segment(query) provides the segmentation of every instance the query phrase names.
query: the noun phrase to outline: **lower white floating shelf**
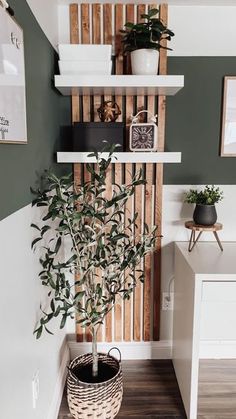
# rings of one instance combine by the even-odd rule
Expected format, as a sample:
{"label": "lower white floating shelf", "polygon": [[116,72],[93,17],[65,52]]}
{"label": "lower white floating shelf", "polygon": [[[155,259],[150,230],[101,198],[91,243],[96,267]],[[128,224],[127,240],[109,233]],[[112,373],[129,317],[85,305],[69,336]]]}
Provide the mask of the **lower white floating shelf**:
{"label": "lower white floating shelf", "polygon": [[[114,163],[181,163],[181,152],[119,152],[113,154],[112,161]],[[82,152],[57,152],[57,163],[96,163],[96,158],[87,156],[92,153]],[[100,156],[106,159],[108,158],[108,153],[100,153]]]}

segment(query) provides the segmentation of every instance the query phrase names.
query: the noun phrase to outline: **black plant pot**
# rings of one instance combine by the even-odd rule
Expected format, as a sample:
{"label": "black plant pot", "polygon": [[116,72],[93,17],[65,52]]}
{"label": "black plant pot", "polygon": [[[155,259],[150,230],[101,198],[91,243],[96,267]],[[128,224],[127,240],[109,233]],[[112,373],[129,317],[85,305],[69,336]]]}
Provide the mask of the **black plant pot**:
{"label": "black plant pot", "polygon": [[207,226],[216,224],[217,219],[217,215],[215,205],[207,205],[197,204],[194,211],[193,215],[193,219],[195,223],[195,224],[202,225],[207,225]]}

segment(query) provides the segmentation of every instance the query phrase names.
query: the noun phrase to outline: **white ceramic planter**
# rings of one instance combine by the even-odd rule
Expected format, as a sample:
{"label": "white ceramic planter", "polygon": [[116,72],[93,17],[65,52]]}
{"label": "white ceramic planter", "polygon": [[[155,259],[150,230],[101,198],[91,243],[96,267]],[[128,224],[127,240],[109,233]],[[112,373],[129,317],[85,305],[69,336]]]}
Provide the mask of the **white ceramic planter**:
{"label": "white ceramic planter", "polygon": [[63,75],[69,75],[73,74],[82,75],[111,75],[112,65],[111,59],[110,61],[64,61],[60,60],[59,63],[60,74]]}
{"label": "white ceramic planter", "polygon": [[60,44],[58,45],[60,60],[71,61],[111,61],[112,45],[83,44]]}
{"label": "white ceramic planter", "polygon": [[159,53],[157,50],[147,49],[140,49],[131,52],[131,58],[132,74],[135,75],[155,75],[158,73]]}

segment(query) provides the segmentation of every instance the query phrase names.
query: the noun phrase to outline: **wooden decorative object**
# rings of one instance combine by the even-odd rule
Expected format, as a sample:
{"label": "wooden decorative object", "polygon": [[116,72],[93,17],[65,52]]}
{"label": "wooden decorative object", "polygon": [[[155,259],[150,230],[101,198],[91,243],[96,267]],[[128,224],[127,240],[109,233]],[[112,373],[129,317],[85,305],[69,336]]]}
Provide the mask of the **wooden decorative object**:
{"label": "wooden decorative object", "polygon": [[[188,251],[191,252],[200,238],[202,234],[202,232],[211,232],[213,233],[220,248],[223,252],[223,248],[217,232],[218,231],[222,230],[223,226],[221,223],[217,223],[211,226],[205,226],[196,224],[192,221],[188,221],[184,224],[186,228],[191,230],[191,233],[189,242]],[[196,232],[198,232],[197,238],[196,236]]]}
{"label": "wooden decorative object", "polygon": [[[161,273],[161,239],[158,239],[155,255],[146,257],[144,266],[145,278],[144,284],[139,284],[130,300],[123,301],[119,299],[115,307],[109,314],[104,325],[99,332],[98,340],[135,341],[159,340],[160,320],[160,295]],[[158,7],[157,5],[111,4],[84,4],[70,4],[71,43],[112,43],[115,51],[115,74],[130,74],[130,59],[122,56],[122,50],[120,30],[125,21],[137,21],[137,16],[148,11],[149,8]],[[159,229],[157,234],[161,235],[163,172],[163,165],[150,163],[144,164],[122,163],[114,164],[107,178],[107,192],[109,195],[112,182],[128,183],[135,170],[142,166],[148,183],[138,189],[133,199],[127,202],[124,223],[138,208],[139,214],[137,233],[143,232],[144,220],[148,225],[157,224]],[[127,138],[132,115],[136,114],[139,110],[146,109],[153,114],[158,114],[158,151],[164,151],[165,125],[165,96],[124,96],[96,95],[94,96],[72,96],[72,120],[82,122],[99,121],[97,110],[103,101],[115,101],[123,113],[116,120],[125,122],[127,127]],[[74,164],[74,170],[75,182],[80,183],[89,177],[84,164]],[[161,50],[159,68],[162,75],[166,74],[167,64],[166,50]],[[90,340],[88,331],[83,332],[78,324],[77,329],[77,340]],[[159,8],[161,19],[167,24],[167,6],[162,4]]]}
{"label": "wooden decorative object", "polygon": [[101,105],[97,110],[99,117],[102,122],[115,122],[121,113],[120,107],[119,106],[116,102],[110,101],[104,101]]}

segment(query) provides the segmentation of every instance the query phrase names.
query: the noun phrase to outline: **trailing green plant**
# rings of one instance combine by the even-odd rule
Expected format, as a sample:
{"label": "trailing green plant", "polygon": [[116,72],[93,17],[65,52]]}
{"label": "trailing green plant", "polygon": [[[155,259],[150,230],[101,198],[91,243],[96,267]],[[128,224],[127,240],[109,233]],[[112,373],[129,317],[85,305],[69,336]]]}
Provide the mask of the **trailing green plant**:
{"label": "trailing green plant", "polygon": [[185,202],[195,204],[209,205],[213,205],[223,199],[223,192],[219,190],[221,189],[219,187],[215,187],[214,185],[210,186],[206,185],[208,186],[205,186],[204,190],[200,191],[191,189],[190,190],[186,195],[185,198]]}
{"label": "trailing green plant", "polygon": [[156,17],[159,13],[159,9],[150,9],[148,13],[140,16],[145,21],[136,24],[129,22],[125,23],[125,29],[120,31],[123,37],[122,41],[124,45],[124,53],[131,52],[135,50],[142,49],[151,49],[158,50],[162,48],[170,50],[172,49],[162,45],[160,41],[166,40],[170,41],[174,34],[171,30],[166,27],[162,20]]}
{"label": "trailing green plant", "polygon": [[[49,333],[48,324],[53,318],[61,316],[60,328],[64,327],[68,318],[72,318],[76,315],[77,322],[91,331],[93,342],[93,375],[96,376],[98,372],[97,341],[97,332],[107,314],[115,304],[118,295],[125,299],[129,299],[138,281],[143,281],[144,277],[143,271],[136,269],[146,254],[154,249],[156,234],[156,227],[150,229],[145,223],[143,235],[135,235],[138,213],[128,219],[124,216],[126,203],[134,193],[137,186],[145,183],[142,172],[136,173],[129,185],[114,185],[110,199],[105,193],[106,189],[106,174],[112,159],[113,150],[108,153],[108,159],[101,158],[97,153],[90,154],[97,159],[96,172],[91,164],[87,164],[87,169],[91,175],[91,181],[87,182],[82,185],[76,185],[71,175],[58,178],[55,174],[47,172],[44,178],[45,185],[43,189],[34,191],[35,197],[32,204],[38,207],[45,207],[46,212],[38,224],[31,225],[39,233],[32,243],[32,248],[40,246],[40,261],[42,269],[39,275],[42,285],[48,289],[50,307],[48,311],[43,310],[41,319],[35,330],[36,338],[40,337],[44,329]],[[65,258],[60,249],[65,243],[65,238],[69,246],[69,255]],[[70,283],[67,274],[72,274],[76,277],[75,285]]]}

